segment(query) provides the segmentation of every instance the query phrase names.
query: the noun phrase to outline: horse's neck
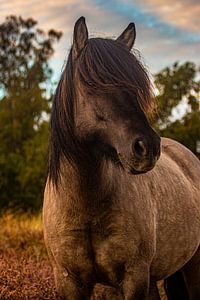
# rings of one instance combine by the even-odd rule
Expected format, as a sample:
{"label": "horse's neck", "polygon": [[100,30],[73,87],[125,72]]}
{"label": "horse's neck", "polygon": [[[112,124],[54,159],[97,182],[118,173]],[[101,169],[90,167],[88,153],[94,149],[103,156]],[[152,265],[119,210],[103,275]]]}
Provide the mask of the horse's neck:
{"label": "horse's neck", "polygon": [[75,209],[78,207],[84,210],[92,211],[100,209],[102,205],[104,205],[106,201],[111,201],[115,187],[114,186],[116,181],[114,180],[113,167],[111,162],[103,160],[96,162],[92,165],[88,164],[73,166],[69,163],[64,163],[62,167],[61,185],[60,189],[61,193],[68,194],[67,201],[69,206],[71,206]]}

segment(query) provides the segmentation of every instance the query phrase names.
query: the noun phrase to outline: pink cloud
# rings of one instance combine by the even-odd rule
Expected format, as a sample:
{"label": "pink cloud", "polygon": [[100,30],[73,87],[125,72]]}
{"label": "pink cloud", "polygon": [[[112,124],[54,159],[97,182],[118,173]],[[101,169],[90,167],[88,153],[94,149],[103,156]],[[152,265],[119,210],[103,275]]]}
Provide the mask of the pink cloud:
{"label": "pink cloud", "polygon": [[138,5],[150,13],[154,13],[155,14],[161,19],[166,22],[170,24],[186,30],[195,32],[199,33],[200,23],[200,1],[178,0],[179,1],[170,0],[166,1],[160,0],[140,0],[142,1],[137,1]]}

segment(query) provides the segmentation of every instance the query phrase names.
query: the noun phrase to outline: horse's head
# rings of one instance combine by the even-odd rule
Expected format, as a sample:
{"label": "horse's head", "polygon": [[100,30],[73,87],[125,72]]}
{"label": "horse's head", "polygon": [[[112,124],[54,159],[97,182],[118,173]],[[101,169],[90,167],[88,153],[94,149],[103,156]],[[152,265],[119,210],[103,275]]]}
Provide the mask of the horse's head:
{"label": "horse's head", "polygon": [[58,160],[58,149],[60,146],[62,152],[66,158],[70,159],[76,155],[76,150],[83,145],[86,152],[92,149],[119,162],[126,169],[135,174],[145,172],[153,168],[160,154],[160,138],[151,127],[146,116],[152,109],[154,104],[153,95],[150,80],[144,68],[135,55],[130,52],[135,40],[135,27],[132,22],[116,40],[97,38],[88,39],[88,33],[84,18],[82,16],[76,23],[74,29],[73,43],[66,68],[58,87],[52,112],[52,131],[54,135],[53,146],[55,149],[53,157]]}
{"label": "horse's head", "polygon": [[153,168],[160,154],[160,138],[151,127],[146,117],[145,113],[152,108],[153,100],[151,86],[149,79],[143,67],[136,58],[130,51],[134,43],[135,37],[135,27],[132,22],[116,41],[108,39],[102,39],[98,38],[88,39],[87,29],[84,18],[80,18],[75,25],[74,32],[74,40],[72,48],[72,58],[74,66],[74,78],[76,90],[77,103],[76,108],[76,118],[75,118],[77,134],[80,140],[90,141],[96,145],[95,151],[104,151],[113,155],[118,158],[124,167],[134,173],[145,172]]}

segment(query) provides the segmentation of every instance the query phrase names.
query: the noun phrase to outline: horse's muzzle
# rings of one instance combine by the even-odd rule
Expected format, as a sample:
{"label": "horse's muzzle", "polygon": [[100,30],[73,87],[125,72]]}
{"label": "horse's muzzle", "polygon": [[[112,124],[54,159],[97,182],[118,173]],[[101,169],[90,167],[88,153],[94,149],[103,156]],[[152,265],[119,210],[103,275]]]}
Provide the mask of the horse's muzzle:
{"label": "horse's muzzle", "polygon": [[159,158],[159,155],[154,158],[155,159],[150,160],[146,160],[139,163],[137,162],[132,163],[130,167],[130,170],[129,170],[131,174],[140,174],[145,173],[153,169],[154,168],[156,163]]}
{"label": "horse's muzzle", "polygon": [[151,139],[139,138],[135,139],[132,145],[132,153],[133,157],[130,163],[130,172],[133,174],[145,173],[153,169],[156,163],[160,156],[160,138],[155,132]]}

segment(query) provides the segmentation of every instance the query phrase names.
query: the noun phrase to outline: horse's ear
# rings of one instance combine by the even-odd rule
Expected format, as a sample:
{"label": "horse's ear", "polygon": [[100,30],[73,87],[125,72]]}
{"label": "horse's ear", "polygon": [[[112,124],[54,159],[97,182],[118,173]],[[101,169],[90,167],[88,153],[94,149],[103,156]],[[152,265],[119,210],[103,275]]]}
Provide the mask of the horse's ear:
{"label": "horse's ear", "polygon": [[135,25],[134,23],[130,23],[128,26],[117,39],[117,41],[118,41],[123,44],[126,45],[126,48],[127,46],[130,51],[133,46],[135,41],[136,36],[136,32]]}
{"label": "horse's ear", "polygon": [[72,51],[73,59],[76,59],[80,53],[81,51],[85,46],[87,42],[88,38],[88,32],[87,27],[85,21],[85,19],[82,15],[76,22],[74,27],[73,42]]}

